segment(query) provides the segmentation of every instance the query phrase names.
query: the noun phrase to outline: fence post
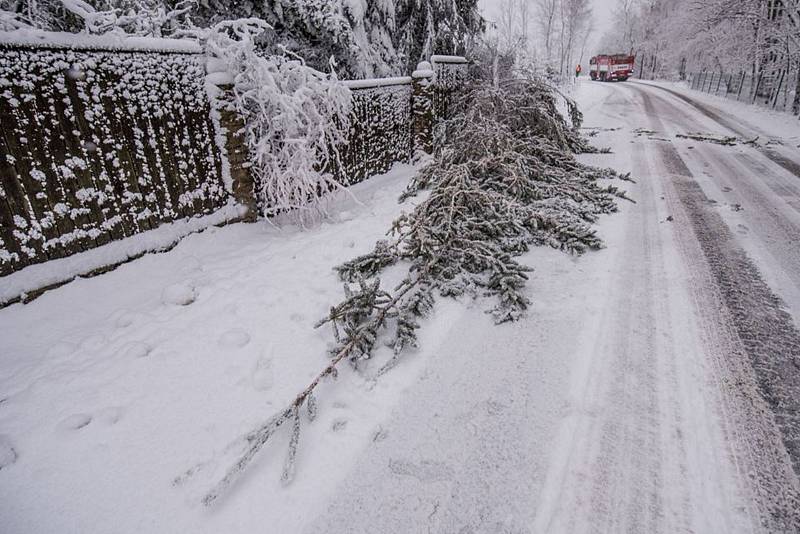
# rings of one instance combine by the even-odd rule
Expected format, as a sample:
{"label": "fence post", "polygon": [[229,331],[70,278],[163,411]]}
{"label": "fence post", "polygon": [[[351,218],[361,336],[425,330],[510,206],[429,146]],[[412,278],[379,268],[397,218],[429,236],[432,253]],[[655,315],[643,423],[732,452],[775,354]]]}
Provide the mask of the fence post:
{"label": "fence post", "polygon": [[429,62],[425,61],[418,64],[417,68],[412,74],[412,115],[413,119],[412,134],[413,143],[412,152],[415,153],[421,151],[428,154],[433,152],[433,135],[434,117],[433,94],[434,70]]}
{"label": "fence post", "polygon": [[[224,138],[224,147],[227,154],[230,176],[232,180],[232,192],[236,201],[247,208],[247,212],[241,217],[243,221],[252,222],[257,219],[257,206],[254,189],[255,183],[250,171],[250,160],[245,138],[245,124],[243,118],[234,110],[225,105],[218,106],[220,124]],[[219,89],[224,94],[233,94],[233,85],[220,85]]]}
{"label": "fence post", "polygon": [[785,70],[781,70],[780,78],[779,79],[779,83],[773,88],[773,92],[771,105],[772,109],[775,109],[779,96],[780,98],[780,93],[782,89],[786,72]]}
{"label": "fence post", "polygon": [[751,102],[749,103],[754,104],[758,96],[758,95],[763,77],[763,72],[760,72],[756,83],[755,88],[752,92]]}
{"label": "fence post", "polygon": [[737,101],[740,101],[741,97],[741,95],[746,77],[746,73],[742,71],[742,76],[738,90],[737,97]]}

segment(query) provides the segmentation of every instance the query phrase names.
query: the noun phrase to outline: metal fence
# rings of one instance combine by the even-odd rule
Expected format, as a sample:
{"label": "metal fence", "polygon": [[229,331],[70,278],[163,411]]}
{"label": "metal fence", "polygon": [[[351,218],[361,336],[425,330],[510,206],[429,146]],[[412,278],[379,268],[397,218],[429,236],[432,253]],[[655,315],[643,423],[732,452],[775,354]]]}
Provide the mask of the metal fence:
{"label": "metal fence", "polygon": [[692,73],[688,75],[688,81],[692,89],[707,93],[782,111],[790,111],[795,97],[798,72],[783,69],[767,71],[755,76],[747,73],[728,74],[717,72],[710,72]]}

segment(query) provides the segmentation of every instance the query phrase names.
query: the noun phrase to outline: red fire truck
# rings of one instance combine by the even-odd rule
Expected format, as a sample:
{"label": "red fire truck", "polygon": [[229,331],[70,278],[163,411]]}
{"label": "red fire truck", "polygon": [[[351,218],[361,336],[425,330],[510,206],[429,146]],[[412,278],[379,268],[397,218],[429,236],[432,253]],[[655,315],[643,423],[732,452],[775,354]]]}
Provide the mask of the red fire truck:
{"label": "red fire truck", "polygon": [[632,75],[634,70],[635,56],[623,54],[616,54],[614,55],[598,55],[590,59],[590,76],[592,80],[609,81],[625,81]]}

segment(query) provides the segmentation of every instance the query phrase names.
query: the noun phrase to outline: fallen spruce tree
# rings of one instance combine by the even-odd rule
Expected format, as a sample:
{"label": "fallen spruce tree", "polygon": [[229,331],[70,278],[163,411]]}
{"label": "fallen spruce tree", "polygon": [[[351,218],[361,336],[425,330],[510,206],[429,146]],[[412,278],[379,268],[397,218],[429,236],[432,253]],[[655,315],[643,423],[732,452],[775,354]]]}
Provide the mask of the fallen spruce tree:
{"label": "fallen spruce tree", "polygon": [[[576,161],[575,152],[594,151],[578,133],[581,114],[571,103],[571,127],[558,112],[554,91],[542,82],[518,79],[497,87],[479,83],[466,93],[456,109],[465,110],[441,126],[444,142],[440,143],[431,162],[421,169],[400,200],[428,191],[428,195],[412,212],[396,218],[385,240],[378,241],[372,251],[335,268],[344,283],[345,297],[317,326],[330,325],[336,342],[331,361],[293,401],[260,426],[231,444],[240,454],[224,476],[202,501],[209,506],[226,490],[260,450],[285,424],[290,428],[289,448],[281,480],[288,484],[294,475],[295,459],[305,412],[309,421],[314,419],[317,403],[313,391],[326,377],[336,377],[341,363],[347,360],[356,366],[372,357],[377,344],[384,341],[393,348],[393,356],[378,369],[376,378],[395,366],[408,347],[417,345],[417,330],[439,296],[492,298],[495,302],[490,312],[497,324],[520,319],[530,302],[524,291],[530,268],[516,260],[532,246],[550,246],[576,255],[603,246],[592,227],[599,215],[617,211],[616,199],[628,197],[612,185],[601,185],[601,179],[624,178],[612,170],[589,167]],[[400,284],[391,288],[382,287],[379,275],[390,266],[400,266],[406,274]],[[178,483],[195,472],[196,467],[177,479]]]}

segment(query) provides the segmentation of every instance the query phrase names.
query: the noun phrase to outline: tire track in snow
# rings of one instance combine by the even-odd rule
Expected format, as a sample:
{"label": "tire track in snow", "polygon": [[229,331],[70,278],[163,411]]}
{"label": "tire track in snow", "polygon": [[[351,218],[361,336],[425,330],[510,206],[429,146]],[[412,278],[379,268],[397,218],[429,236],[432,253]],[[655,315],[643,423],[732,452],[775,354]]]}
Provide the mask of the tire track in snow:
{"label": "tire track in snow", "polygon": [[[631,82],[638,87],[649,87],[666,92],[691,106],[707,117],[728,129],[736,135],[746,138],[752,136],[753,131],[751,127],[746,126],[731,119],[722,116],[705,105],[679,92],[660,86],[635,82]],[[765,147],[758,147],[759,151],[772,161],[799,178],[800,178],[800,163],[789,158],[775,151]],[[758,131],[761,135],[765,135],[763,131]]]}
{"label": "tire track in snow", "polygon": [[[736,215],[724,216],[725,203],[714,204],[729,226],[743,237],[740,243],[755,262],[765,280],[785,301],[796,322],[800,319],[800,220],[800,183],[794,175],[774,163],[756,148],[748,146],[726,147],[703,143],[695,143],[693,151],[684,153],[685,161],[709,198],[724,199],[732,207],[738,206]],[[707,131],[711,123],[712,132],[720,126],[703,115],[688,115],[684,112],[692,109],[681,104],[677,110],[672,100],[652,95],[652,103],[659,112],[652,114],[656,117],[678,118],[674,131],[665,133],[673,134],[682,131]]]}
{"label": "tire track in snow", "polygon": [[[717,313],[713,307],[714,299],[722,309],[716,326],[723,335],[727,328],[736,338],[720,355],[728,377],[723,378],[729,398],[729,415],[733,420],[732,435],[745,450],[748,464],[745,469],[754,488],[753,495],[766,515],[764,526],[771,531],[797,532],[800,528],[800,498],[796,473],[800,468],[800,334],[780,300],[763,280],[754,264],[735,243],[733,236],[719,214],[710,207],[711,203],[672,144],[658,144],[660,156],[670,174],[672,188],[683,209],[713,279],[717,298],[708,299],[703,306],[712,314]],[[648,91],[640,92],[655,127],[664,129]],[[775,441],[773,426],[777,426],[785,451]],[[752,372],[737,363],[739,357],[747,358]],[[762,398],[770,410],[764,410],[760,404]],[[756,398],[754,388],[761,398]]]}
{"label": "tire track in snow", "polygon": [[640,180],[631,193],[639,204],[627,207],[625,230],[614,239],[613,262],[601,267],[616,274],[608,280],[602,306],[594,320],[580,329],[582,364],[577,364],[571,388],[572,410],[561,426],[533,532],[752,532],[746,513],[739,509],[748,501],[741,494],[724,450],[724,434],[718,424],[717,402],[706,393],[702,363],[695,356],[700,341],[683,331],[692,331],[689,297],[681,279],[671,276],[667,266],[676,261],[668,251],[675,250],[656,218],[667,218],[658,201],[660,183],[653,179],[649,161],[658,159],[651,145],[639,141],[632,152],[634,172]]}

